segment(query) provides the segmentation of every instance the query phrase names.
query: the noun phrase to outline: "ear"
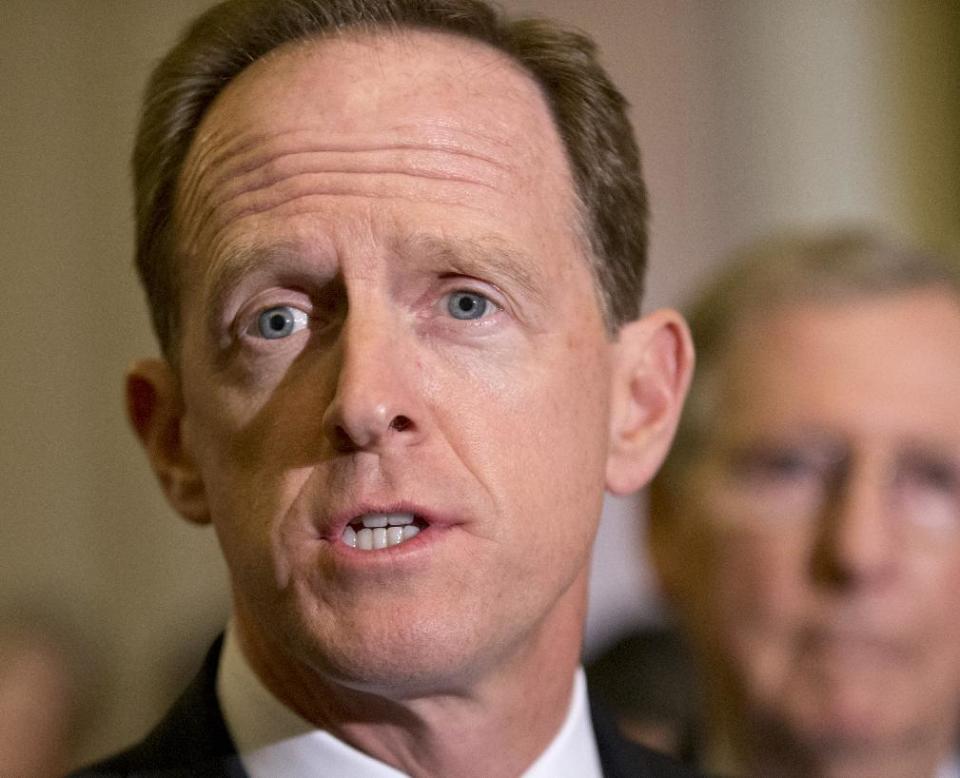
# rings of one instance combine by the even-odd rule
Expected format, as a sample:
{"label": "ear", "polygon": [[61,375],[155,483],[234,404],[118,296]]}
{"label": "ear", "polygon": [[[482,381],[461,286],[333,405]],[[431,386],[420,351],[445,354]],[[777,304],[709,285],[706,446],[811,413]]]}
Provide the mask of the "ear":
{"label": "ear", "polygon": [[138,361],[128,372],[126,380],[126,397],[128,417],[148,456],[152,468],[170,504],[187,520],[199,524],[209,523],[210,519],[203,481],[184,437],[184,406],[178,378],[169,363],[161,358]]}
{"label": "ear", "polygon": [[664,309],[622,326],[615,348],[612,394],[610,448],[607,461],[606,482],[608,490],[616,494],[626,494],[640,489],[649,482],[665,457],[673,438],[692,375],[694,356],[692,340],[686,323],[677,311]]}

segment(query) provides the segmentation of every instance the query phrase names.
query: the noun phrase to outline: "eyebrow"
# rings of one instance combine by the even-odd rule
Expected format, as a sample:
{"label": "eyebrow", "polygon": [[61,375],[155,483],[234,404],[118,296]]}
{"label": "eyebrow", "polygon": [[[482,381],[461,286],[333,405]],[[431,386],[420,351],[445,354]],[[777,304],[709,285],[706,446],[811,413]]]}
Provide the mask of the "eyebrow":
{"label": "eyebrow", "polygon": [[[547,292],[542,274],[530,270],[537,266],[531,255],[507,244],[497,236],[491,235],[482,237],[450,240],[427,234],[415,234],[398,240],[395,251],[402,263],[413,265],[433,265],[436,271],[468,276],[491,282],[499,286],[515,286],[536,303],[545,304]],[[306,258],[304,250],[291,243],[265,244],[254,243],[230,249],[209,265],[204,275],[203,286],[211,291],[206,319],[206,327],[213,341],[217,341],[225,308],[233,292],[250,276],[281,268],[297,273],[297,267],[316,274],[316,262]]]}
{"label": "eyebrow", "polygon": [[212,291],[207,301],[209,305],[205,317],[207,330],[215,343],[219,336],[219,328],[228,300],[243,281],[258,272],[269,272],[271,268],[306,264],[301,252],[291,245],[279,244],[268,246],[255,243],[250,245],[232,248],[207,267],[203,280],[203,287]]}
{"label": "eyebrow", "polygon": [[398,248],[402,257],[415,257],[420,262],[431,262],[445,269],[449,272],[495,282],[502,281],[507,285],[519,287],[522,292],[536,302],[544,303],[546,291],[542,274],[533,271],[537,264],[530,254],[507,244],[496,236],[450,240],[430,235],[416,234],[402,240]]}
{"label": "eyebrow", "polygon": [[899,464],[915,465],[929,463],[934,463],[944,465],[960,473],[960,452],[954,447],[937,442],[923,441],[908,439],[900,444],[897,450],[896,459]]}

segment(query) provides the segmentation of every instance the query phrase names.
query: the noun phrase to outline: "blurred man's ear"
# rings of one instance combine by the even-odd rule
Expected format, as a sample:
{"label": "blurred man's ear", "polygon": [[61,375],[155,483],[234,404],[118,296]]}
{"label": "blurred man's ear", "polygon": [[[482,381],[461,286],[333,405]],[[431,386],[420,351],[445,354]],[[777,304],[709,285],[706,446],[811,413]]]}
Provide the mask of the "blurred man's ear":
{"label": "blurred man's ear", "polygon": [[126,397],[128,417],[147,453],[151,465],[169,502],[186,520],[203,525],[210,521],[203,481],[185,441],[183,432],[184,408],[178,379],[169,363],[162,359],[149,359],[136,362],[126,376]]}
{"label": "blurred man's ear", "polygon": [[664,459],[672,441],[691,379],[694,361],[692,340],[686,323],[676,310],[663,309],[622,326],[615,348],[614,383],[612,390],[610,449],[608,456],[606,472],[607,489],[616,494],[625,494],[638,490],[648,483]]}

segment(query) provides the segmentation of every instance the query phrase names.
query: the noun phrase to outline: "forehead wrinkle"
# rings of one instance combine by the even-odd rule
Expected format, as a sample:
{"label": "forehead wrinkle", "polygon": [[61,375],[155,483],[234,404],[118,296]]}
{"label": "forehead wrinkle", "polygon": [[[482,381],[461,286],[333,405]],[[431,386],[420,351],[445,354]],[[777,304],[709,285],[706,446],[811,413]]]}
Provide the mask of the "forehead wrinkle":
{"label": "forehead wrinkle", "polygon": [[[260,215],[282,208],[287,208],[289,217],[315,214],[317,211],[316,202],[349,197],[357,197],[364,200],[405,201],[420,205],[426,202],[436,202],[449,205],[449,199],[436,195],[428,198],[417,192],[406,196],[393,193],[371,192],[369,186],[347,187],[336,187],[328,186],[323,193],[314,192],[298,193],[261,205],[238,206],[218,219],[214,217],[217,211],[224,210],[222,206],[210,207],[208,216],[189,238],[197,244],[202,244],[205,234],[209,235],[208,244],[211,250],[202,254],[219,254],[218,246],[228,242],[227,230],[237,221],[246,217]],[[483,213],[483,209],[468,202],[459,202],[457,207]],[[290,208],[291,203],[303,202],[303,207],[298,209]],[[200,252],[191,252],[195,256]]]}
{"label": "forehead wrinkle", "polygon": [[[330,141],[328,135],[314,130],[290,130],[271,135],[241,136],[226,147],[208,144],[197,152],[187,169],[179,209],[182,223],[194,225],[190,239],[197,240],[203,225],[214,224],[216,211],[227,211],[223,221],[228,223],[244,215],[262,212],[285,204],[298,196],[268,199],[262,206],[230,207],[237,199],[268,193],[273,188],[299,180],[303,186],[309,186],[317,180],[306,176],[384,175],[467,184],[495,190],[506,189],[510,168],[493,155],[475,151],[444,137],[426,142],[407,142],[377,143],[361,140]],[[368,194],[364,191],[354,191],[347,185],[314,194]],[[369,196],[391,196],[378,193]]]}
{"label": "forehead wrinkle", "polygon": [[[339,142],[317,142],[309,146],[276,144],[278,149],[260,149],[267,137],[236,143],[237,149],[223,149],[204,166],[202,159],[212,152],[202,152],[187,177],[183,200],[186,207],[191,207],[204,180],[209,178],[209,184],[203,188],[212,193],[226,187],[226,199],[276,183],[284,178],[283,163],[294,157],[306,155],[330,156],[329,166],[305,167],[299,173],[353,172],[352,164],[360,169],[356,172],[405,174],[474,184],[494,189],[493,180],[508,172],[509,168],[494,157],[459,148],[452,144],[436,144],[404,142],[385,144]],[[454,172],[451,165],[442,164],[443,160],[460,162],[466,166],[472,161],[480,163],[468,171]],[[483,166],[491,168],[490,175],[484,176]],[[401,169],[404,163],[409,163],[410,171]],[[436,164],[430,165],[431,157],[436,157]],[[369,155],[372,159],[364,160],[361,155]],[[390,155],[398,159],[391,164]],[[215,174],[209,173],[210,169],[220,171]],[[302,130],[289,133],[303,134]],[[388,157],[380,163],[379,157]]]}
{"label": "forehead wrinkle", "polygon": [[[409,152],[432,151],[412,146],[404,146],[387,149],[368,150],[364,149],[316,149],[285,152],[262,159],[255,167],[235,176],[224,176],[221,203],[226,205],[244,195],[268,191],[276,185],[294,181],[304,176],[333,175],[389,175],[464,183],[495,190],[496,186],[480,177],[453,172],[440,166],[425,164],[429,159],[414,159]],[[296,165],[288,172],[286,162]],[[308,158],[295,161],[291,158],[304,156]]]}
{"label": "forehead wrinkle", "polygon": [[[212,177],[213,186],[221,184],[224,179],[250,172],[273,159],[278,159],[290,154],[316,152],[434,151],[474,160],[504,171],[511,169],[501,159],[496,149],[505,150],[509,145],[505,140],[467,128],[457,128],[454,132],[448,124],[429,124],[427,128],[401,125],[389,129],[388,133],[392,138],[359,133],[336,133],[309,127],[291,128],[267,132],[241,132],[230,142],[221,139],[225,133],[217,132],[197,144],[195,170],[222,168],[220,175]],[[457,134],[490,146],[489,150],[470,148],[455,139]],[[419,142],[407,139],[407,130],[422,134],[425,129],[429,129],[428,140]],[[235,165],[226,165],[231,158],[238,159]],[[264,147],[260,154],[248,153]]]}

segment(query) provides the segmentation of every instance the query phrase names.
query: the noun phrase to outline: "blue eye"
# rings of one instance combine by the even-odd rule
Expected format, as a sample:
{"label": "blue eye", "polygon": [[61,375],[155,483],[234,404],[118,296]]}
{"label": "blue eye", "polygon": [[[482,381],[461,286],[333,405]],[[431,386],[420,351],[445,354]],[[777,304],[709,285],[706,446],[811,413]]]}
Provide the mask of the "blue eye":
{"label": "blue eye", "polygon": [[308,316],[306,312],[288,305],[271,307],[261,312],[257,319],[257,333],[265,339],[280,339],[285,338],[304,328],[308,325]]}
{"label": "blue eye", "polygon": [[474,320],[479,319],[488,314],[494,307],[493,303],[481,294],[465,291],[461,291],[450,294],[447,301],[447,310],[452,317],[459,320]]}

